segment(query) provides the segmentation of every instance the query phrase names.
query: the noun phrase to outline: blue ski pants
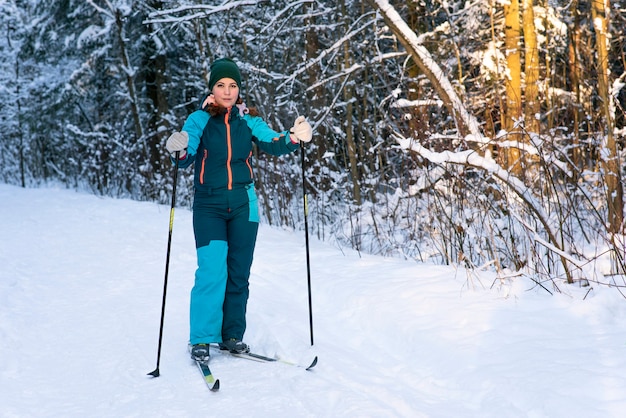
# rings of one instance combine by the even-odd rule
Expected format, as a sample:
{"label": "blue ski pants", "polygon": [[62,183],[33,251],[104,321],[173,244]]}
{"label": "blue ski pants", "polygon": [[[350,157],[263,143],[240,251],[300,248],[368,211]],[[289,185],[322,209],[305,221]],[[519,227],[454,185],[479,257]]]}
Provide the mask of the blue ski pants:
{"label": "blue ski pants", "polygon": [[231,338],[242,339],[246,328],[246,310],[249,293],[249,278],[259,221],[257,197],[252,183],[244,188],[212,190],[196,190],[194,197],[193,212],[193,223],[196,245],[198,266],[195,275],[195,280],[190,299],[190,344],[219,342]]}

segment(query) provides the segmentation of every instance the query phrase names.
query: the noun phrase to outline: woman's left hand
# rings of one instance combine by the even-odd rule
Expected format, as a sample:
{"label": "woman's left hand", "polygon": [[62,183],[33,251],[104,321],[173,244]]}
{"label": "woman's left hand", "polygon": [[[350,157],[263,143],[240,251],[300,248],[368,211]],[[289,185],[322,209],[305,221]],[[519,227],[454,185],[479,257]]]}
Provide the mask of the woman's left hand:
{"label": "woman's left hand", "polygon": [[290,130],[291,133],[298,141],[307,142],[311,141],[312,137],[312,128],[310,124],[306,120],[305,116],[299,116],[295,121],[293,126]]}

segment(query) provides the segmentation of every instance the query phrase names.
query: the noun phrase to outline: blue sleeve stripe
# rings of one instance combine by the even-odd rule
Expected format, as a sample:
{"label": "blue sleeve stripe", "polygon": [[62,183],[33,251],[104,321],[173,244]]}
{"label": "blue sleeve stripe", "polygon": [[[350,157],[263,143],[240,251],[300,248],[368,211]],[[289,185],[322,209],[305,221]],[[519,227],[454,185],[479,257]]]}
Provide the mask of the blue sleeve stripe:
{"label": "blue sleeve stripe", "polygon": [[187,150],[190,155],[196,155],[204,129],[209,119],[209,114],[201,109],[190,114],[183,126],[182,131],[188,132],[189,140],[188,148]]}

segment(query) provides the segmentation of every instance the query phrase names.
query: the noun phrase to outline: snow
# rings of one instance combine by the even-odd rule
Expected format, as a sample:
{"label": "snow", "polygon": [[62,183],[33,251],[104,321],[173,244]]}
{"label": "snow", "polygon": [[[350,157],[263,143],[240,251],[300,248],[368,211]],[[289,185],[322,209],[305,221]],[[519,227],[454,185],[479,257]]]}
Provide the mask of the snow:
{"label": "snow", "polygon": [[304,233],[261,226],[252,274],[246,340],[259,354],[277,355],[304,364],[319,355],[319,365],[310,372],[283,364],[265,364],[216,355],[210,365],[222,384],[219,393],[209,392],[187,354],[188,297],[196,265],[190,211],[179,207],[175,213],[162,354],[159,379],[145,375],[155,368],[170,208],[152,203],[110,199],[56,188],[26,189],[0,184],[0,411],[0,417],[184,417],[209,416],[234,417],[619,417],[626,411],[626,300],[614,289],[605,287],[581,288],[559,284],[564,292],[551,295],[521,278],[502,282],[489,272],[470,272],[455,268],[363,255],[311,239],[311,271],[315,345],[310,347]]}
{"label": "snow", "polygon": [[104,36],[104,30],[101,26],[95,25],[91,25],[85,29],[78,37],[76,44],[77,48],[80,49],[82,48],[84,44],[100,37]]}

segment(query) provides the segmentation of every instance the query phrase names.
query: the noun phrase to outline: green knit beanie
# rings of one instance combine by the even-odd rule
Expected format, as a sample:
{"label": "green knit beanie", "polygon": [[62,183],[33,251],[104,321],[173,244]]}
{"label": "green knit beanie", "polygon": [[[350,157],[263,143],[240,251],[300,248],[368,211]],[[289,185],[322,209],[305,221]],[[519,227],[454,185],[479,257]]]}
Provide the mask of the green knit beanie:
{"label": "green knit beanie", "polygon": [[228,58],[224,58],[216,60],[212,63],[211,68],[209,82],[209,90],[212,90],[214,86],[220,79],[225,78],[230,78],[234,80],[240,88],[241,86],[241,76],[240,71],[236,63],[232,60]]}

